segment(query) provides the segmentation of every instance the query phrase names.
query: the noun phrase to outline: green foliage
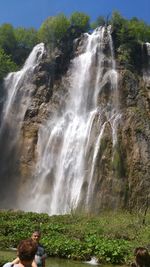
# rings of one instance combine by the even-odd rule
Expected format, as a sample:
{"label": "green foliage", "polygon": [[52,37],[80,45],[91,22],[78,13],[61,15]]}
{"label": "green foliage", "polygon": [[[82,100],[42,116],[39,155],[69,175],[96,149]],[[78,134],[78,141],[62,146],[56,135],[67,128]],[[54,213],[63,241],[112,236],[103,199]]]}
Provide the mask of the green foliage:
{"label": "green foliage", "polygon": [[103,237],[98,239],[97,238],[96,236],[92,236],[87,239],[87,243],[89,243],[91,247],[91,243],[93,243],[93,252],[95,256],[99,259],[99,262],[104,263],[111,263],[120,264],[126,262],[129,256],[130,246],[129,242],[125,240],[116,240],[104,238]]}
{"label": "green foliage", "polygon": [[[0,48],[3,49],[6,55],[9,55],[12,61],[16,63],[18,67],[22,66],[22,65],[34,46],[39,42],[43,42],[51,48],[58,47],[64,49],[65,45],[72,47],[72,43],[75,38],[79,37],[81,33],[86,32],[97,27],[107,25],[108,23],[112,25],[112,36],[115,50],[115,54],[120,64],[131,70],[140,71],[140,65],[142,64],[141,43],[146,42],[150,42],[150,26],[143,21],[138,19],[135,17],[129,20],[123,18],[119,12],[114,11],[110,20],[99,15],[95,22],[90,25],[90,17],[84,13],[80,12],[74,12],[68,19],[64,14],[60,14],[52,17],[48,17],[42,24],[38,31],[33,28],[26,29],[22,27],[14,29],[12,25],[7,23],[0,25]],[[5,65],[5,60],[3,66]]]}
{"label": "green foliage", "polygon": [[[10,24],[4,24],[0,26],[0,48],[3,49],[6,55],[9,55],[13,62],[15,62],[18,67],[22,65],[34,46],[38,43],[37,33],[35,29],[31,28],[27,29],[23,28],[19,27],[21,28],[14,29],[12,25]],[[8,64],[6,64],[5,69],[8,69],[9,72]],[[3,63],[3,69],[6,62],[5,59]],[[8,73],[5,71],[4,71],[4,72]]]}
{"label": "green foliage", "polygon": [[114,11],[112,15],[112,19],[111,17],[110,23],[114,29],[121,29],[123,25],[124,26],[126,23],[126,21],[121,15],[118,11]]}
{"label": "green foliage", "polygon": [[16,28],[15,31],[14,31],[17,44],[17,46],[18,46],[30,49],[31,50],[38,42],[37,32],[34,28],[30,28],[26,29],[27,28],[18,27],[20,28]]}
{"label": "green foliage", "polygon": [[14,60],[19,66],[23,64],[26,59],[33,48],[38,42],[39,41],[37,35],[37,31],[33,28],[31,28],[27,29],[20,27],[16,29],[15,28],[14,32],[16,40],[16,48],[13,54],[14,54],[13,56]]}
{"label": "green foliage", "polygon": [[130,33],[140,42],[150,42],[150,26],[145,23],[145,22],[134,17],[133,19],[132,17],[132,19],[128,21],[128,25]]}
{"label": "green foliage", "polygon": [[147,214],[146,222],[144,226],[141,219],[142,213],[138,218],[137,214],[121,213],[105,213],[98,217],[95,217],[87,215],[76,215],[50,216],[46,214],[38,214],[30,212],[26,213],[24,212],[0,211],[0,249],[3,249],[11,247],[16,247],[19,241],[30,236],[35,229],[40,229],[42,233],[42,238],[41,242],[45,247],[48,255],[79,260],[90,260],[93,255],[102,263],[110,263],[117,264],[128,263],[132,256],[133,249],[138,245],[146,246],[148,245],[150,236],[149,232],[150,214]]}
{"label": "green foliage", "polygon": [[69,21],[64,14],[60,14],[57,16],[55,16],[47,18],[43,23],[40,28],[38,32],[39,40],[47,44],[51,47],[55,46],[53,45],[58,45],[60,40],[64,37],[65,33],[66,33],[68,28],[70,25]]}
{"label": "green foliage", "polygon": [[112,167],[115,173],[117,178],[122,178],[120,177],[124,176],[124,171],[123,160],[121,150],[119,145],[116,145],[114,148],[114,150],[112,162]]}
{"label": "green foliage", "polygon": [[131,49],[129,47],[128,48],[126,44],[121,44],[118,49],[117,51],[118,53],[118,58],[120,63],[125,66],[125,67],[130,69],[131,65],[130,63],[130,59]]}
{"label": "green foliage", "polygon": [[1,80],[10,72],[16,71],[17,69],[17,65],[14,63],[9,55],[6,55],[6,54],[2,48],[0,48],[0,80]]}
{"label": "green foliage", "polygon": [[135,17],[130,20],[128,20],[122,17],[119,12],[115,11],[112,15],[112,17],[110,21],[111,26],[112,25],[114,45],[115,46],[116,54],[121,64],[125,66],[128,69],[133,70],[140,71],[140,67],[142,63],[141,44],[143,42],[149,42],[150,40],[150,26],[141,20],[139,20]]}
{"label": "green foliage", "polygon": [[112,26],[114,37],[115,44],[116,48],[120,47],[120,45],[124,45],[124,49],[129,48],[131,43],[135,40],[135,39],[134,35],[130,32],[128,25],[128,21],[121,16],[119,12],[115,11],[112,15],[111,21],[110,22]]}
{"label": "green foliage", "polygon": [[71,15],[70,20],[71,25],[79,27],[82,32],[87,32],[90,28],[90,22],[89,24],[90,17],[84,13],[80,12],[75,12]]}
{"label": "green foliage", "polygon": [[97,27],[104,26],[106,23],[105,17],[103,16],[99,16],[96,20],[95,22],[91,23],[91,27],[92,29],[96,29]]}
{"label": "green foliage", "polygon": [[13,26],[10,24],[4,24],[0,26],[0,47],[4,50],[6,54],[13,54],[14,49],[15,51],[16,45],[16,41],[15,37],[14,30]]}
{"label": "green foliage", "polygon": [[113,166],[116,171],[119,167],[120,170],[120,156],[118,151],[116,150],[114,151],[113,160]]}

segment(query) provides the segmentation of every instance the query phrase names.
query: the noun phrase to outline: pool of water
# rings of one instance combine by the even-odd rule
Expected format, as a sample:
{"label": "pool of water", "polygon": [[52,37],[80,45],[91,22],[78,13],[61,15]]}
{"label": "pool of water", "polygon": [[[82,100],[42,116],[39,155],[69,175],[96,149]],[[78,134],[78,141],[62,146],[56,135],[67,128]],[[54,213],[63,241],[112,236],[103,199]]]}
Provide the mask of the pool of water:
{"label": "pool of water", "polygon": [[[93,258],[91,261],[87,262],[82,262],[64,259],[49,257],[46,260],[46,267],[97,267],[125,267],[127,266],[113,265],[107,265],[97,264],[95,259]],[[16,250],[6,250],[4,251],[0,251],[0,261],[2,261],[7,258],[11,261],[16,258],[17,254]]]}
{"label": "pool of water", "polygon": [[[89,267],[95,265],[96,265],[96,261],[92,260],[89,263],[85,262],[81,262],[69,260],[57,258],[53,258],[49,257],[46,260],[46,267]],[[6,260],[6,258],[10,260],[10,261],[14,259],[16,256],[16,251],[14,250],[10,251],[6,250],[4,251],[0,251],[0,261],[4,260],[4,257]],[[104,266],[102,267],[106,267],[108,266]]]}

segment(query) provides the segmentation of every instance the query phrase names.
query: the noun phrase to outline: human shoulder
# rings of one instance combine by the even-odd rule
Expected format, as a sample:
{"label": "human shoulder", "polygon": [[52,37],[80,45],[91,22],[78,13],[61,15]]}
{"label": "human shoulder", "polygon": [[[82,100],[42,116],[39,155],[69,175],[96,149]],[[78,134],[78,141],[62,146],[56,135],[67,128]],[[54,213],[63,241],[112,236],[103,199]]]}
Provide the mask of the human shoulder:
{"label": "human shoulder", "polygon": [[40,244],[38,244],[38,247],[36,255],[37,255],[41,256],[46,255],[44,246]]}
{"label": "human shoulder", "polygon": [[4,264],[3,267],[11,267],[12,265],[12,263],[10,262],[8,262]]}
{"label": "human shoulder", "polygon": [[20,265],[18,264],[13,264],[12,262],[8,262],[4,264],[3,267],[18,267]]}
{"label": "human shoulder", "polygon": [[44,248],[44,246],[40,243],[38,243],[38,247]]}
{"label": "human shoulder", "polygon": [[38,244],[38,250],[44,251],[43,250],[45,251],[45,249],[43,245],[42,244]]}

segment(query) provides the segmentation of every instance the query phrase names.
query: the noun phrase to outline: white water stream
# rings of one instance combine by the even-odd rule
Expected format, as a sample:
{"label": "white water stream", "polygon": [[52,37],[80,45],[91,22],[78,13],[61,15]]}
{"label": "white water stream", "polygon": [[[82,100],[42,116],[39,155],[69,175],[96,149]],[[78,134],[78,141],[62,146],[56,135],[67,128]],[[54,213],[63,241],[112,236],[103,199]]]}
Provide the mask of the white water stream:
{"label": "white water stream", "polygon": [[0,204],[2,208],[11,208],[18,207],[21,199],[17,200],[17,196],[19,192],[19,184],[21,180],[19,170],[20,150],[22,138],[21,131],[25,118],[26,112],[32,100],[32,95],[34,87],[32,84],[32,80],[33,74],[41,59],[45,50],[43,42],[34,47],[23,67],[20,71],[8,74],[8,75],[4,80],[4,92],[5,98],[3,102],[3,107],[1,115],[0,130],[0,186],[1,190],[0,199]]}
{"label": "white water stream", "polygon": [[40,61],[44,52],[44,44],[42,43],[35,46],[30,54],[23,67],[20,71],[11,73],[5,78],[4,82],[4,86],[6,97],[5,103],[3,109],[1,126],[0,127],[0,135],[2,134],[6,126],[9,127],[15,132],[15,140],[18,136],[21,128],[25,113],[30,103],[31,99],[31,81],[34,70]]}
{"label": "white water stream", "polygon": [[148,64],[147,68],[143,70],[143,78],[146,83],[149,83],[150,81],[150,43],[146,42],[146,44],[145,44],[147,49],[148,63]]}

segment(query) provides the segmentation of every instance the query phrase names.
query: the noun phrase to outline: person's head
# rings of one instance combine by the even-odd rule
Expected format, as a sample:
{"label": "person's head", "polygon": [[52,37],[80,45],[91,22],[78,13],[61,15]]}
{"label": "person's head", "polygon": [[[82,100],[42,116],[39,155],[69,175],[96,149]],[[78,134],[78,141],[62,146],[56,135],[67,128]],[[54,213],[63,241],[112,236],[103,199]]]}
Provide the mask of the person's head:
{"label": "person's head", "polygon": [[31,237],[33,241],[34,240],[37,244],[39,241],[41,236],[41,232],[38,230],[33,232]]}
{"label": "person's head", "polygon": [[146,267],[150,266],[150,256],[147,248],[141,247],[137,247],[134,252],[136,263],[139,267],[144,267],[142,266]]}
{"label": "person's head", "polygon": [[27,240],[22,240],[19,244],[17,248],[17,252],[20,262],[25,263],[23,262],[31,263],[33,260],[37,251],[37,243],[35,242],[31,239],[25,239]]}

